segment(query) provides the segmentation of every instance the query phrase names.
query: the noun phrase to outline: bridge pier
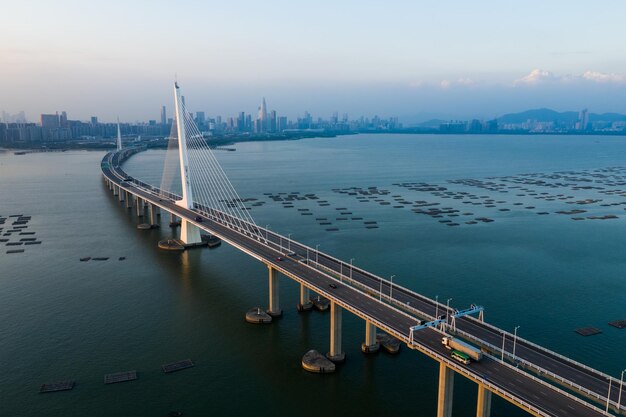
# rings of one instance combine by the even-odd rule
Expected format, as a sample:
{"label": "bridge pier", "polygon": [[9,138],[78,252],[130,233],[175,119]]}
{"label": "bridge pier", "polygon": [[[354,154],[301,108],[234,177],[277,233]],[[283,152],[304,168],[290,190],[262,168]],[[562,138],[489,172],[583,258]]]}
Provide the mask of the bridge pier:
{"label": "bridge pier", "polygon": [[125,191],[126,208],[128,209],[132,208],[132,203],[133,197],[131,193],[127,191]]}
{"label": "bridge pier", "polygon": [[269,275],[269,306],[267,312],[271,317],[277,317],[282,315],[282,310],[280,309],[279,296],[279,280],[277,272],[271,265],[268,265]]}
{"label": "bridge pier", "polygon": [[136,200],[136,212],[138,217],[143,217],[144,213],[144,205],[143,200],[139,197],[137,195]]}
{"label": "bridge pier", "polygon": [[377,334],[376,326],[369,321],[366,321],[366,325],[365,340],[362,344],[361,347],[362,352],[367,353],[374,353],[378,351],[381,345],[376,341],[376,332]]}
{"label": "bridge pier", "polygon": [[198,227],[184,219],[181,219],[181,225],[180,238],[184,243],[189,245],[199,243],[201,243],[200,229]]}
{"label": "bridge pier", "polygon": [[330,305],[330,351],[326,354],[327,358],[334,362],[342,362],[345,358],[345,354],[342,350],[342,308],[331,300]]}
{"label": "bridge pier", "polygon": [[119,187],[118,186],[118,191],[119,201],[122,202],[124,201],[125,191]]}
{"label": "bridge pier", "polygon": [[438,404],[437,417],[451,417],[452,415],[453,396],[454,380],[454,371],[445,364],[446,363],[440,362],[440,369],[438,393]]}
{"label": "bridge pier", "polygon": [[305,284],[300,284],[300,300],[297,306],[297,310],[302,312],[303,311],[307,311],[312,309],[312,304],[310,300],[310,295],[309,288],[304,285]]}
{"label": "bridge pier", "polygon": [[476,417],[490,417],[491,409],[491,401],[492,393],[483,385],[478,384],[478,391],[477,406]]}
{"label": "bridge pier", "polygon": [[114,184],[112,186],[113,194],[114,196],[118,196],[119,194],[119,187]]}
{"label": "bridge pier", "polygon": [[156,212],[157,208],[154,204],[150,204],[149,206],[150,222],[151,226],[153,226],[157,224],[157,217]]}

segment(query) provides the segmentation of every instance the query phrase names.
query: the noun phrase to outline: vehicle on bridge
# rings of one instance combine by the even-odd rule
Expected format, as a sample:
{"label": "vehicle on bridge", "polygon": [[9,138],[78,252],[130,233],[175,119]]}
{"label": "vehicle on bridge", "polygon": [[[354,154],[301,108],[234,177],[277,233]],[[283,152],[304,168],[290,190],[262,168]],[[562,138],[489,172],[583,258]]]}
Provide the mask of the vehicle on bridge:
{"label": "vehicle on bridge", "polygon": [[459,339],[450,336],[446,336],[442,338],[442,344],[448,349],[452,350],[452,357],[456,360],[461,362],[467,365],[469,364],[469,358],[477,362],[481,360],[483,356],[481,350],[469,344],[464,342]]}

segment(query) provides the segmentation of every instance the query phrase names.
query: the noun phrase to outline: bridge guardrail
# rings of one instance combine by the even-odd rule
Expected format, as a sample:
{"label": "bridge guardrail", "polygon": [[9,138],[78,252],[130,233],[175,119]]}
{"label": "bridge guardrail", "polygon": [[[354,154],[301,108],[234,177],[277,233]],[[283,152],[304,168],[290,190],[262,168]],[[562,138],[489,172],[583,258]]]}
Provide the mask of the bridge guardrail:
{"label": "bridge guardrail", "polygon": [[[351,264],[349,265],[342,261],[333,257],[304,245],[299,242],[295,242],[296,245],[303,247],[315,254],[324,256],[328,259],[332,260],[347,268],[355,269],[365,276],[369,276],[374,279],[378,278],[389,285],[393,285],[390,281],[377,276]],[[140,186],[144,191],[159,196],[166,196],[173,200],[180,199],[179,195],[162,190],[133,178],[128,181]],[[525,376],[533,379],[552,389],[556,390],[588,407],[590,407],[598,411],[602,411],[579,398],[561,390],[552,385],[516,368],[511,366],[507,363],[504,364],[508,366]],[[598,371],[585,365],[581,364],[555,352],[549,350],[526,340],[519,338],[530,345],[559,357],[566,361],[573,363],[597,374],[605,375]],[[601,396],[579,385],[565,379],[551,372],[541,368],[542,372],[568,383],[572,386],[598,399],[602,399]],[[436,301],[401,286],[397,285],[395,287],[399,290],[407,292],[431,304],[435,304]],[[271,233],[273,237],[278,237],[282,240],[293,243],[294,241],[290,239],[269,230],[261,228],[256,225],[248,224],[260,231],[264,231],[266,234]],[[266,238],[266,242],[260,242],[269,248],[274,250],[278,247],[281,251],[285,248],[277,243],[273,242]],[[498,351],[498,348],[471,335],[467,336],[466,332],[457,330],[473,340],[478,340],[481,344],[493,347]],[[349,280],[353,285],[357,284],[371,290],[372,288],[364,284],[356,282],[341,274],[343,279]],[[498,331],[500,334],[504,333],[510,335],[510,333],[504,331],[492,325],[481,321],[481,324],[485,324],[494,330]],[[123,177],[117,174],[118,170],[125,174],[127,174],[122,170],[118,168],[111,171],[120,179],[124,180],[130,176]],[[322,267],[334,273],[341,273],[331,268],[327,267],[315,262],[318,267],[317,272]],[[366,318],[381,328],[390,328],[374,319]],[[392,304],[394,303],[402,305],[403,309],[408,306],[388,296],[388,300]],[[416,320],[415,318],[389,305],[393,309],[411,319]],[[521,362],[540,370],[540,367],[522,359]],[[423,316],[432,317],[423,312],[412,307],[408,307]],[[507,397],[516,399],[516,401],[520,401],[520,399],[509,394],[502,390],[502,394]],[[442,358],[446,363],[456,365],[436,352],[431,351]],[[436,303],[442,308],[442,311],[450,312],[453,308],[448,309],[440,303]],[[353,288],[357,291],[365,295],[372,296],[365,293],[358,288]],[[607,375],[607,379],[611,377],[614,381],[619,382],[618,380]],[[462,369],[462,367],[454,366],[455,370]],[[214,218],[210,213],[206,213],[209,217]],[[486,381],[485,385],[494,385]],[[217,223],[221,223],[226,219],[222,219]],[[616,402],[609,399],[615,406]],[[313,269],[312,266],[307,264],[307,266]],[[403,339],[409,339],[403,335]],[[232,225],[228,225],[232,230]],[[238,234],[243,232],[238,230]],[[506,352],[507,356],[512,356]],[[423,349],[430,349],[425,347]],[[533,405],[527,404],[531,407]],[[328,277],[334,279],[334,277]],[[354,310],[356,307],[352,307]],[[271,246],[273,243],[274,247]],[[623,409],[624,407],[619,407]]]}

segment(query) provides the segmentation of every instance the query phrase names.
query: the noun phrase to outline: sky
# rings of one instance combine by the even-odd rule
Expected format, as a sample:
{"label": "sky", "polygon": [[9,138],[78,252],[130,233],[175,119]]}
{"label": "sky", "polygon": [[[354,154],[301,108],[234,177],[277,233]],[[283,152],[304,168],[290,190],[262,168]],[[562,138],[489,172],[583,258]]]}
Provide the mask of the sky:
{"label": "sky", "polygon": [[329,117],[334,110],[354,118],[362,115],[398,116],[405,122],[425,120],[435,117],[451,119],[487,118],[531,108],[546,107],[561,111],[587,108],[592,112],[626,112],[626,2],[620,0],[482,1],[325,1],[212,1],[110,0],[105,2],[65,0],[2,0],[0,29],[0,109],[12,114],[24,109],[29,120],[39,120],[39,114],[66,110],[70,119],[86,120],[94,114],[102,121],[142,121],[159,118],[161,105],[173,108],[173,81],[177,78],[190,110],[226,117],[241,111],[255,113],[263,96],[270,108],[293,119],[310,111],[315,116]]}

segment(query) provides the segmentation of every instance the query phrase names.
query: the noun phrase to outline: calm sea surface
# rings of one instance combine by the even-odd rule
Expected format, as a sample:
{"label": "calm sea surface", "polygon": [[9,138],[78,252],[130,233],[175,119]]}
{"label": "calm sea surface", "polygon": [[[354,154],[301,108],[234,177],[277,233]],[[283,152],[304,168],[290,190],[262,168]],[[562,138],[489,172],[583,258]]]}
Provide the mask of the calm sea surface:
{"label": "calm sea surface", "polygon": [[[0,416],[166,416],[170,410],[182,410],[185,416],[407,416],[435,416],[438,369],[435,362],[405,347],[396,357],[383,353],[367,357],[360,352],[365,323],[345,312],[343,344],[348,359],[334,375],[312,375],[300,369],[301,355],[312,347],[325,353],[329,344],[328,313],[297,313],[298,286],[287,279],[281,280],[281,301],[285,316],[268,327],[251,326],[243,321],[246,309],[267,305],[267,267],[226,244],[216,249],[195,250],[179,254],[159,251],[156,242],[173,234],[164,216],[161,230],[139,231],[135,226],[143,221],[121,206],[103,184],[99,165],[103,152],[36,153],[20,156],[0,151],[0,217],[20,214],[32,217],[23,231],[35,234],[0,236],[12,242],[35,237],[42,245],[17,246],[26,252],[7,255],[5,243],[0,243]],[[335,138],[236,144],[236,152],[215,152],[241,197],[254,199],[251,212],[257,223],[347,260],[383,276],[395,275],[394,282],[462,308],[474,302],[486,306],[486,320],[511,331],[519,324],[519,335],[616,376],[626,365],[626,331],[607,326],[608,321],[626,318],[626,137],[359,135]],[[134,156],[124,165],[128,173],[156,185],[168,184],[177,177],[163,150],[152,150]],[[476,385],[456,377],[454,416],[472,416],[476,397]],[[73,391],[39,395],[39,384],[65,379],[77,381]],[[103,374],[136,369],[138,381],[104,386]],[[194,368],[167,375],[160,370],[161,364],[188,358],[197,363]],[[495,397],[492,416],[514,417],[527,415]],[[291,209],[267,195],[313,194],[319,199],[295,200]],[[412,212],[414,203],[421,209],[459,210],[437,217]],[[587,338],[575,334],[574,328],[596,326],[603,333]],[[352,187],[374,189],[383,194],[364,199]],[[7,218],[0,235],[13,228],[14,218]],[[79,262],[84,257],[110,257],[107,261]],[[378,229],[367,229],[363,221],[376,221]],[[483,216],[495,221],[468,224]],[[344,208],[353,214],[341,217],[337,208]],[[332,225],[320,225],[316,218],[326,218]],[[588,219],[614,214],[618,219]],[[314,215],[304,216],[298,209],[307,208]],[[556,211],[586,210],[575,215]],[[460,226],[449,226],[439,220],[450,220]]]}

